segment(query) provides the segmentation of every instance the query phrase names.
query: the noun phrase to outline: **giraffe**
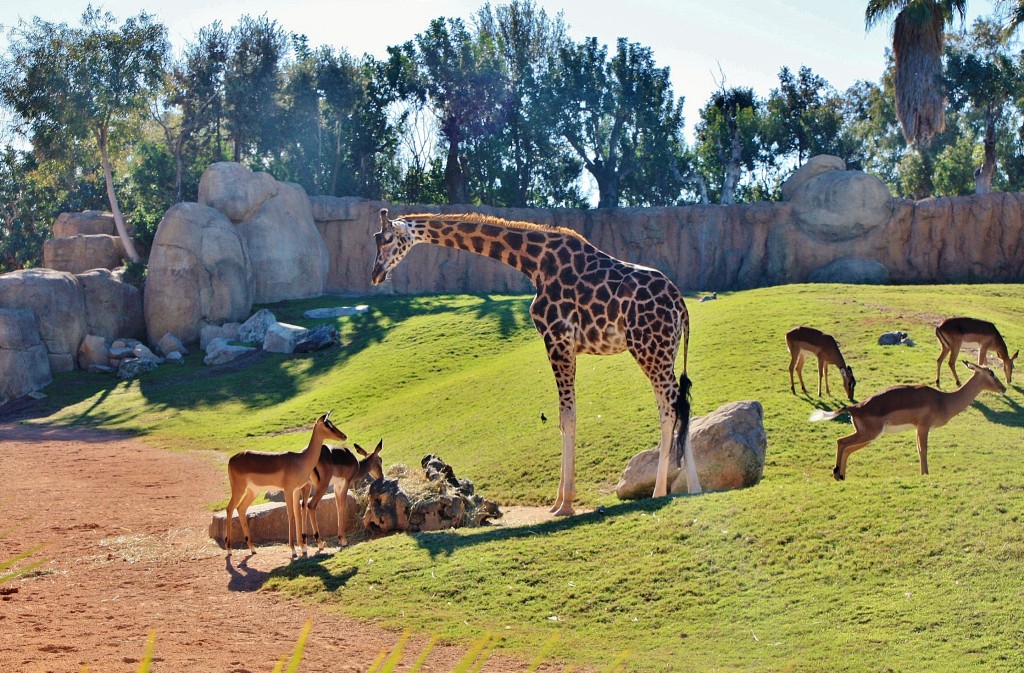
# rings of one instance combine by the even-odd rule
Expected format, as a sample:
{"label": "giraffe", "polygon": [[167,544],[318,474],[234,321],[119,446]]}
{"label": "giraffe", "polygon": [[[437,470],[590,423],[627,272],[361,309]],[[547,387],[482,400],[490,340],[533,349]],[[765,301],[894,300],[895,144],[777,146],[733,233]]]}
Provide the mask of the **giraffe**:
{"label": "giraffe", "polygon": [[[689,493],[699,493],[701,489],[689,441],[690,383],[686,370],[690,319],[680,290],[658,270],[618,260],[598,249],[572,229],[505,220],[480,214],[412,214],[389,220],[387,209],[380,209],[381,231],[375,234],[377,251],[371,275],[372,285],[381,284],[415,244],[426,243],[458,249],[499,260],[525,274],[538,290],[529,311],[544,341],[558,389],[562,453],[559,486],[551,512],[558,516],[574,515],[576,410],[575,405],[576,356],[582,354],[609,355],[629,350],[651,383],[659,411],[661,435],[654,498],[667,495],[670,460],[678,464],[680,439]],[[683,340],[683,373],[677,383],[673,369],[681,336]]]}

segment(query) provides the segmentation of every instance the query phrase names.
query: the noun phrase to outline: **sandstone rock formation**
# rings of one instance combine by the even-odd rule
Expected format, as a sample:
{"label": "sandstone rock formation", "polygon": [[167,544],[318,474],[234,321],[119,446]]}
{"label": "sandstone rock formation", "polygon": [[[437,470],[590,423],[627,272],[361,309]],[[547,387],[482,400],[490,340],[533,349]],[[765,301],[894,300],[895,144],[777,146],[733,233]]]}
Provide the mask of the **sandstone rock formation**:
{"label": "sandstone rock formation", "polygon": [[238,164],[218,163],[208,168],[200,182],[199,202],[221,211],[235,223],[244,241],[253,272],[253,302],[266,303],[317,296],[323,293],[328,272],[329,257],[326,246],[315,225],[309,198],[299,185],[276,181],[266,173],[253,173]]}
{"label": "sandstone rock formation", "polygon": [[[692,418],[690,428],[691,444],[702,489],[706,491],[725,490],[748,487],[757,484],[763,472],[767,442],[763,421],[763,408],[757,401],[743,401],[724,405],[707,416]],[[654,488],[658,459],[657,448],[636,454],[630,461],[616,486],[616,493],[621,500],[650,497]],[[669,474],[670,493],[687,493],[685,474],[677,465]]]}
{"label": "sandstone rock formation", "polygon": [[77,274],[96,268],[112,269],[120,266],[127,257],[122,241],[116,236],[100,234],[80,235],[45,240],[43,246],[43,267]]}
{"label": "sandstone rock formation", "polygon": [[186,343],[198,340],[202,323],[236,322],[248,316],[252,303],[252,270],[242,238],[232,223],[217,210],[195,203],[179,203],[168,210],[158,228],[151,251],[144,301],[148,338],[153,344],[169,331]]}
{"label": "sandstone rock formation", "polygon": [[45,387],[52,381],[51,372],[46,348],[40,336],[38,323],[34,313],[28,309],[0,308],[0,405]]}
{"label": "sandstone rock formation", "polygon": [[120,281],[120,276],[107,269],[94,269],[76,276],[82,288],[84,298],[87,333],[112,339],[125,337],[139,339],[146,337],[146,330],[142,292],[134,286]]}
{"label": "sandstone rock formation", "polygon": [[64,212],[59,215],[53,225],[53,238],[63,238],[82,235],[116,235],[116,224],[112,213],[92,210],[78,212]]}
{"label": "sandstone rock formation", "polygon": [[[282,502],[269,502],[265,504],[251,506],[247,512],[247,521],[255,544],[288,543],[288,521],[286,505]],[[338,533],[338,525],[334,493],[327,493],[316,510],[317,522],[322,538],[336,537]],[[349,491],[346,515],[346,531],[350,539],[363,533],[362,512],[356,497]],[[225,538],[226,516],[224,510],[214,514],[209,530],[209,536],[223,546]],[[232,540],[244,540],[237,512],[232,516]]]}
{"label": "sandstone rock formation", "polygon": [[38,322],[39,334],[46,348],[52,374],[75,369],[78,348],[87,331],[85,303],[81,285],[77,278],[69,273],[42,268],[14,271],[0,276],[0,307],[27,309],[34,314]]}
{"label": "sandstone rock formation", "polygon": [[308,330],[300,326],[285,323],[275,322],[267,328],[262,345],[263,350],[271,353],[290,354],[294,352],[297,344]]}
{"label": "sandstone rock formation", "polygon": [[588,211],[406,205],[328,197],[311,197],[314,216],[332,257],[326,290],[339,293],[412,294],[435,292],[532,292],[527,277],[498,262],[474,254],[418,244],[383,286],[372,287],[368,280],[375,251],[373,235],[380,227],[378,209],[388,207],[392,216],[418,211],[475,212],[574,229],[611,255],[662,270],[682,289],[715,289],[721,292],[820,279],[879,283],[886,275],[891,283],[1021,282],[1024,272],[1024,193],[1002,193],[912,201],[893,198],[877,179],[822,160],[826,171],[807,176],[797,191],[808,191],[794,201],[680,207],[595,209]]}

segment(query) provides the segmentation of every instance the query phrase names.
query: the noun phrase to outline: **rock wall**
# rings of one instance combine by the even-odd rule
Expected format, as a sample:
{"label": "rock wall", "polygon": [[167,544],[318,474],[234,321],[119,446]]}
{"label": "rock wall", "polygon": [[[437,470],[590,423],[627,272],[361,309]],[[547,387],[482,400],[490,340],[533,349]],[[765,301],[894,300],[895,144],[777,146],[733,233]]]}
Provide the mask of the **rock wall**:
{"label": "rock wall", "polygon": [[505,218],[566,227],[579,231],[598,247],[621,259],[661,269],[684,290],[734,290],[801,282],[878,282],[886,278],[893,283],[1009,282],[1024,281],[1024,193],[1002,193],[912,201],[888,198],[882,211],[876,187],[844,184],[826,173],[807,182],[828,181],[829,190],[853,190],[855,198],[877,199],[843,221],[830,221],[820,208],[842,209],[842,193],[824,206],[817,197],[784,202],[655,208],[628,208],[593,210],[412,206],[348,198],[312,197],[314,218],[331,257],[325,290],[339,293],[528,292],[532,289],[525,276],[488,258],[423,244],[416,246],[383,286],[373,288],[368,281],[375,251],[372,235],[380,229],[378,210],[387,206],[392,216],[414,212],[481,212]]}

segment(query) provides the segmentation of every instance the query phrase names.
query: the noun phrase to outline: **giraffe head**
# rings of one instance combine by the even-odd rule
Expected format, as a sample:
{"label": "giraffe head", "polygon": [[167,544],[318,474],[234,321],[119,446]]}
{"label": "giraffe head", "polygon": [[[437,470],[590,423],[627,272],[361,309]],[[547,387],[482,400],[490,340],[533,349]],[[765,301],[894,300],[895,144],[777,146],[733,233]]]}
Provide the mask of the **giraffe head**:
{"label": "giraffe head", "polygon": [[371,275],[371,284],[377,285],[386,280],[388,273],[400,263],[416,241],[412,236],[407,223],[401,219],[389,220],[387,209],[381,209],[380,213],[381,221],[381,231],[374,235],[377,251]]}

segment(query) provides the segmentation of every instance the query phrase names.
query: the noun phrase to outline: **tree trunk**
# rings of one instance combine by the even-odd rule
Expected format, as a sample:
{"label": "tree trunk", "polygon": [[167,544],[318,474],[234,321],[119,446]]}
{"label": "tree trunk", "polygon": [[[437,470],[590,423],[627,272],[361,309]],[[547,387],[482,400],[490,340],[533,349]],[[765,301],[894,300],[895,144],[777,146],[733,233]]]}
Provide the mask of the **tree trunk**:
{"label": "tree trunk", "polygon": [[459,156],[459,144],[456,139],[449,142],[449,148],[444,173],[444,178],[449,204],[467,204],[469,200],[467,187]]}
{"label": "tree trunk", "polygon": [[720,201],[722,205],[729,205],[734,202],[735,194],[741,174],[742,145],[740,141],[738,126],[733,122],[730,126],[730,150],[729,157],[726,162]]}
{"label": "tree trunk", "polygon": [[141,263],[142,259],[137,251],[131,238],[128,233],[119,205],[114,188],[111,166],[109,160],[107,145],[107,129],[104,127],[97,132],[97,140],[101,155],[101,162],[104,174],[109,202],[114,217],[116,228],[124,246],[126,253],[132,262]]}
{"label": "tree trunk", "polygon": [[996,167],[996,141],[995,132],[996,116],[991,104],[986,108],[985,119],[984,152],[984,164],[974,172],[975,194],[989,194],[992,190],[992,182]]}

